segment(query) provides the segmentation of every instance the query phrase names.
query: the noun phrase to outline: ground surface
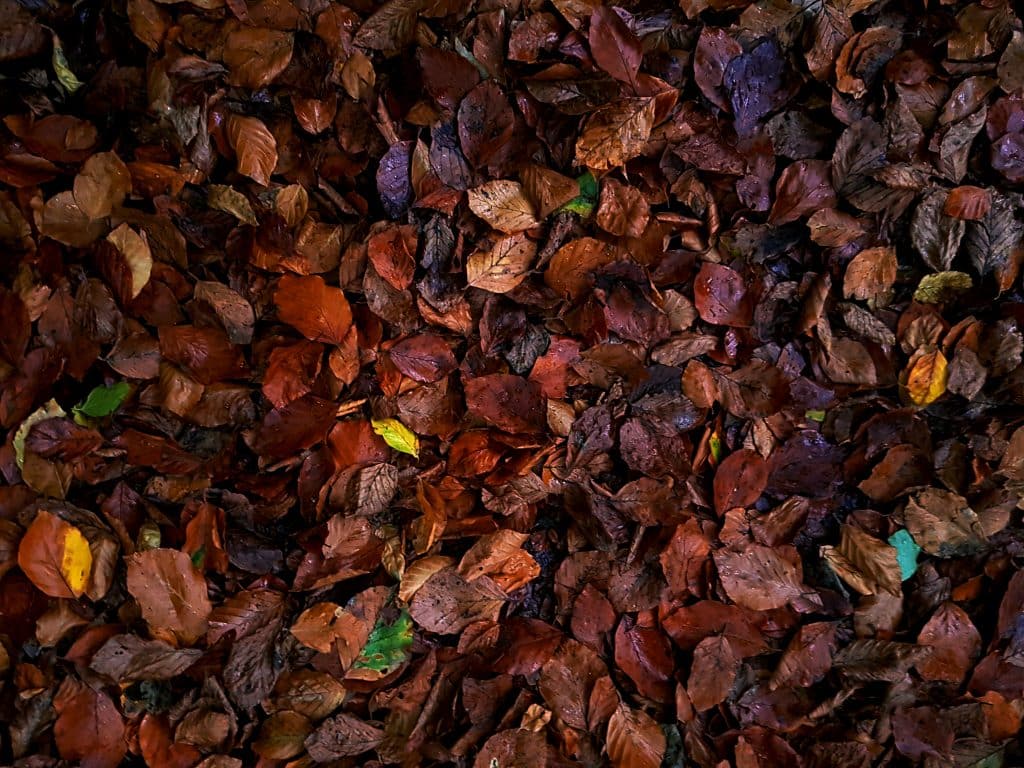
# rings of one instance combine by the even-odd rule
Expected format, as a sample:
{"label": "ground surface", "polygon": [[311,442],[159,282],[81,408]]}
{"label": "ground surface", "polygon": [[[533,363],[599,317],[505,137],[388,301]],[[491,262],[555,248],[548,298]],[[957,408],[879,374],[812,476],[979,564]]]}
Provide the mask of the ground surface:
{"label": "ground surface", "polygon": [[247,0],[58,2],[0,0],[0,428],[0,764],[97,768],[404,765],[812,768],[1024,766],[1018,726],[1024,709],[1024,531],[1018,506],[1024,479],[1023,257],[1024,31],[1009,2],[709,0],[603,6],[592,0],[538,2]]}

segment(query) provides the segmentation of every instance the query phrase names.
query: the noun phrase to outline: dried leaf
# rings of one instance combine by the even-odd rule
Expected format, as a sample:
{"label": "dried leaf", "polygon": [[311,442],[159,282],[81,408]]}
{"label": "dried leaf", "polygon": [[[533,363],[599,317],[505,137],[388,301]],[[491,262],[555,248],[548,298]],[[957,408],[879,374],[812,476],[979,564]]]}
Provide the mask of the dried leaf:
{"label": "dried leaf", "polygon": [[540,222],[536,217],[532,205],[526,197],[522,185],[517,182],[506,180],[496,180],[470,190],[468,196],[470,209],[493,228],[505,233],[510,234],[538,226]]}

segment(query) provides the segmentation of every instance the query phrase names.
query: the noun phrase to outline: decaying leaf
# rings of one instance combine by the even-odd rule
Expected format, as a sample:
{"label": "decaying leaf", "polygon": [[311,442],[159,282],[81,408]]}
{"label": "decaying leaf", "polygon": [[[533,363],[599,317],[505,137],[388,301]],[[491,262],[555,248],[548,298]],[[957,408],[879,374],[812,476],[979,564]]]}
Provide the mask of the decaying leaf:
{"label": "decaying leaf", "polygon": [[700,768],[1008,768],[1022,764],[1024,483],[1024,27],[1020,4],[991,0],[681,0],[677,3],[251,0],[132,0],[111,4],[0,0],[0,119],[0,429],[0,760],[23,768],[396,766]]}

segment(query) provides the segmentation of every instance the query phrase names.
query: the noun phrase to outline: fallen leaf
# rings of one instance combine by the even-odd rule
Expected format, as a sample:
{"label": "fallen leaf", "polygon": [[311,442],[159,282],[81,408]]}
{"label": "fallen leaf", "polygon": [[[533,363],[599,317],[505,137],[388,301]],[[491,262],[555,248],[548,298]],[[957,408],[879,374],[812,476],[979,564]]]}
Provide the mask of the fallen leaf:
{"label": "fallen leaf", "polygon": [[237,168],[239,173],[252,179],[262,186],[268,186],[270,178],[278,163],[277,141],[262,121],[257,118],[231,114],[227,121],[227,133],[228,139],[237,156]]}
{"label": "fallen leaf", "polygon": [[152,629],[166,631],[185,645],[191,645],[206,632],[212,607],[207,592],[207,584],[201,573],[196,570],[187,554],[173,549],[151,549],[129,557],[127,582],[128,590],[139,603],[143,617]]}
{"label": "fallen leaf", "polygon": [[468,191],[469,208],[478,216],[495,229],[510,234],[533,228],[540,224],[536,216],[532,205],[526,197],[522,185],[511,180],[496,180],[475,188]]}
{"label": "fallen leaf", "polygon": [[64,598],[79,598],[85,591],[92,571],[93,561],[89,543],[78,528],[45,510],[39,510],[20,543],[18,549],[18,563],[21,569],[38,589],[51,597]]}

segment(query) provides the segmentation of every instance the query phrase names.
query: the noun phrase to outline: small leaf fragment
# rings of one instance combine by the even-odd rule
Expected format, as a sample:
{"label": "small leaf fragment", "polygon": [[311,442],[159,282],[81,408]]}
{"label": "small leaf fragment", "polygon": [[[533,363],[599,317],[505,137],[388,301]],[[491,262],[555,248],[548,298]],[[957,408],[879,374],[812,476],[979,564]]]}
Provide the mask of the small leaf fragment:
{"label": "small leaf fragment", "polygon": [[60,40],[55,34],[53,40],[52,65],[59,82],[69,93],[73,93],[83,86],[83,84],[72,71],[69,65]]}
{"label": "small leaf fragment", "polygon": [[576,179],[580,192],[577,196],[559,208],[557,212],[570,212],[578,215],[585,219],[589,217],[593,212],[598,199],[598,184],[592,173],[588,171]]}
{"label": "small leaf fragment", "polygon": [[901,572],[903,582],[912,577],[917,570],[917,558],[921,548],[906,529],[900,529],[889,537],[888,543],[897,550],[897,559]]}
{"label": "small leaf fragment", "polygon": [[375,433],[381,436],[388,445],[399,452],[411,455],[415,458],[419,458],[419,437],[397,419],[388,418],[386,419],[372,420],[371,424]]}

